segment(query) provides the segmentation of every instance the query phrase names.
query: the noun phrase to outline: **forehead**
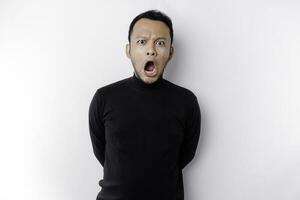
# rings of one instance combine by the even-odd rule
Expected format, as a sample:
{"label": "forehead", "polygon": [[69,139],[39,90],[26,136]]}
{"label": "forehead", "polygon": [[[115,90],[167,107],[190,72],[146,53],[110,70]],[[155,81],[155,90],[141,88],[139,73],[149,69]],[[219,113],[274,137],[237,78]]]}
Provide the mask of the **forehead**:
{"label": "forehead", "polygon": [[168,26],[163,22],[162,21],[147,19],[148,18],[143,18],[139,20],[138,20],[135,24],[132,31],[132,37],[145,36],[149,36],[151,35],[159,37],[166,37],[166,38],[170,37],[169,30]]}

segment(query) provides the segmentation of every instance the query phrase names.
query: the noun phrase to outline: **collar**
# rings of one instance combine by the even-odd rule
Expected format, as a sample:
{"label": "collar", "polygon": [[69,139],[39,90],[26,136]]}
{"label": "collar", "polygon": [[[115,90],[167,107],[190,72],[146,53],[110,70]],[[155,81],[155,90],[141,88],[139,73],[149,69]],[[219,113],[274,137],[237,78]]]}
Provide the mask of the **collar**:
{"label": "collar", "polygon": [[152,83],[145,83],[144,81],[137,77],[135,73],[133,73],[133,74],[130,78],[130,80],[133,86],[141,89],[148,90],[156,89],[162,87],[164,81],[163,74],[163,72],[156,81]]}

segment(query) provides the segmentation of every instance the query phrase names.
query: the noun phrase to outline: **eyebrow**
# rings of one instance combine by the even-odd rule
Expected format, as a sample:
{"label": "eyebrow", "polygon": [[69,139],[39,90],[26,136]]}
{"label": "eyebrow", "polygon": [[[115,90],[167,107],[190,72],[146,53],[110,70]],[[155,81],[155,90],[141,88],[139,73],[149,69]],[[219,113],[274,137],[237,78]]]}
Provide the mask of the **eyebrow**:
{"label": "eyebrow", "polygon": [[[137,38],[147,38],[147,36],[136,36],[138,37],[134,37]],[[159,37],[155,39],[162,39],[167,40],[167,38],[165,37]]]}

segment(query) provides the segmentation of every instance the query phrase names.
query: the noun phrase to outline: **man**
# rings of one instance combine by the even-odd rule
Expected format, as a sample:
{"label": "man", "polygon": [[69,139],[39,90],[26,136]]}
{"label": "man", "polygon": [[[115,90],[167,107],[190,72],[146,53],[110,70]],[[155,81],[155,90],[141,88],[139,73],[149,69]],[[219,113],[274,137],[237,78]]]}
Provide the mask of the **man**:
{"label": "man", "polygon": [[167,64],[172,57],[174,50],[173,43],[173,31],[171,19],[163,13],[157,10],[150,10],[135,17],[130,25],[128,36],[129,44],[126,45],[126,56],[131,59],[134,70],[133,75],[129,77],[102,87],[97,90],[91,102],[89,110],[89,129],[94,154],[104,169],[103,179],[98,182],[102,188],[98,195],[96,200],[184,200],[182,169],[193,159],[197,146],[200,134],[200,124],[201,118],[199,105],[196,97],[192,91],[177,85],[163,78],[163,73]]}

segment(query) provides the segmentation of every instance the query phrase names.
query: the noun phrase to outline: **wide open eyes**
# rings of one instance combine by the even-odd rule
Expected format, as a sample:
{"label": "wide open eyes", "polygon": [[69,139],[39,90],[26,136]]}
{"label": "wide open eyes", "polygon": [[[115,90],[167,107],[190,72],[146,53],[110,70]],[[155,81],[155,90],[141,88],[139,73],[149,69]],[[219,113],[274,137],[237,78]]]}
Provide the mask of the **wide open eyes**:
{"label": "wide open eyes", "polygon": [[137,43],[140,44],[145,44],[145,40],[138,40]]}
{"label": "wide open eyes", "polygon": [[[158,41],[155,43],[159,46],[165,46],[165,42],[161,40],[159,41]],[[137,43],[142,45],[146,44],[146,40],[138,40]]]}

